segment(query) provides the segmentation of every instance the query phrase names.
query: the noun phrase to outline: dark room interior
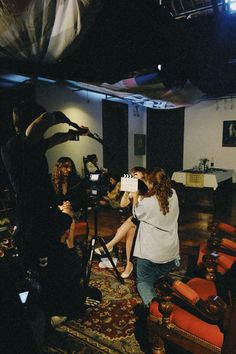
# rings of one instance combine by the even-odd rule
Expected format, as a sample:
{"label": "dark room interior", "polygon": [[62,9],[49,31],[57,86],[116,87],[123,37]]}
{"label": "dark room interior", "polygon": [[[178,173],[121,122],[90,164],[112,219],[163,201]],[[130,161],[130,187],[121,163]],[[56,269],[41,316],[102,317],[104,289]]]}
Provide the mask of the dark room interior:
{"label": "dark room interior", "polygon": [[1,288],[0,301],[1,324],[0,353],[9,354],[78,354],[118,353],[123,354],[236,354],[235,326],[236,322],[236,166],[234,149],[236,142],[236,0],[0,0],[0,275]]}

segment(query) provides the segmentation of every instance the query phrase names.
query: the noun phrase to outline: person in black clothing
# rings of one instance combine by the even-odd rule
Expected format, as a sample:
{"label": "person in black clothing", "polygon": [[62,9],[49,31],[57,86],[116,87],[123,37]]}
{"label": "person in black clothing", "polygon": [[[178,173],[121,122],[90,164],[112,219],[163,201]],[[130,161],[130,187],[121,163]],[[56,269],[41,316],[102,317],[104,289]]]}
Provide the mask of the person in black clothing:
{"label": "person in black clothing", "polygon": [[47,161],[45,153],[48,149],[58,144],[71,140],[78,140],[79,135],[86,135],[90,133],[87,127],[81,127],[80,130],[69,130],[64,133],[56,133],[48,138],[44,138],[44,134],[51,126],[61,123],[71,124],[71,121],[61,112],[46,112],[44,108],[35,103],[27,104],[21,103],[13,108],[13,121],[16,132],[1,148],[2,159],[8,174],[16,196],[17,208],[17,237],[15,241],[21,257],[26,269],[35,267],[46,264],[53,244],[61,235],[61,230],[57,229],[60,224],[57,220],[62,218],[71,220],[70,216],[60,211],[57,205],[57,202],[49,174]]}
{"label": "person in black clothing", "polygon": [[64,201],[69,201],[71,205],[73,211],[77,220],[86,219],[87,215],[87,183],[84,178],[82,180],[76,171],[75,165],[73,161],[70,157],[60,157],[56,163],[54,172],[52,174],[52,181],[53,185],[56,195],[58,205],[62,205]]}
{"label": "person in black clothing", "polygon": [[43,137],[48,128],[60,123],[73,123],[61,112],[46,112],[42,107],[35,104],[28,105],[20,104],[13,110],[13,119],[16,132],[1,148],[1,155],[16,197],[17,207],[17,237],[14,241],[18,249],[19,257],[19,264],[22,268],[25,275],[32,274],[32,284],[36,284],[39,289],[39,306],[45,318],[45,322],[40,326],[43,333],[51,333],[51,324],[55,326],[55,320],[60,322],[68,317],[76,316],[86,308],[85,299],[90,290],[84,287],[81,281],[84,274],[82,261],[73,248],[68,249],[67,245],[61,243],[61,237],[74,223],[74,214],[67,201],[59,206],[49,173],[47,160],[45,154],[48,149],[58,144],[71,140],[78,140],[79,135],[89,135],[88,127],[83,127],[63,133],[57,133],[47,138]]}

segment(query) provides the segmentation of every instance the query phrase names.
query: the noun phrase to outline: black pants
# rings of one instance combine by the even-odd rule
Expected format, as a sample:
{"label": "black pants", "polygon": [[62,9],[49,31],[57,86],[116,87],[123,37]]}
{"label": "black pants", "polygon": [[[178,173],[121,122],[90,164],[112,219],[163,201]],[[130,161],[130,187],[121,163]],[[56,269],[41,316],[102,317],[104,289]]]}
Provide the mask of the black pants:
{"label": "black pants", "polygon": [[81,284],[82,270],[81,260],[72,248],[72,250],[61,244],[59,244],[49,256],[48,261],[48,266],[40,270],[40,275],[42,287],[42,297],[46,312],[50,316],[56,315],[71,316],[75,316],[80,313],[83,308],[86,294],[84,288]]}

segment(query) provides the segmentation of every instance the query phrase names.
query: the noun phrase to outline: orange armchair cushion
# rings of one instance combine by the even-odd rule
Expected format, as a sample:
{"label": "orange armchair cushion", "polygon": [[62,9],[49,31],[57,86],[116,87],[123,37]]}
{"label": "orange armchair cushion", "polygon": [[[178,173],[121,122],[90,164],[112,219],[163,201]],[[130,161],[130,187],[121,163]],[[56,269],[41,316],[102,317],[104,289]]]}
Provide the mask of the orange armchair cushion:
{"label": "orange armchair cushion", "polygon": [[226,232],[230,234],[234,234],[236,232],[236,228],[234,226],[224,223],[220,222],[217,227],[218,227],[218,229]]}
{"label": "orange armchair cushion", "polygon": [[209,296],[215,296],[217,293],[216,287],[214,282],[205,279],[199,278],[192,278],[192,279],[187,282],[187,283],[199,296],[202,300],[207,300]]}
{"label": "orange armchair cushion", "polygon": [[[173,305],[173,310],[170,316],[170,321],[178,327],[195,336],[204,340],[209,343],[221,348],[223,343],[223,335],[218,326],[216,325],[210,324],[202,320],[185,310],[179,307],[180,306]],[[206,300],[210,296],[216,296],[216,288],[214,283],[210,281],[204,279],[196,278],[192,278],[187,284],[196,292],[197,292],[202,300]],[[150,313],[154,316],[161,318],[163,316],[159,311],[157,302],[152,302],[150,306]]]}
{"label": "orange armchair cushion", "polygon": [[235,256],[225,255],[221,253],[220,253],[218,258],[217,259],[218,266],[217,270],[221,273],[224,273],[231,268],[231,267],[236,260],[236,258]]}
{"label": "orange armchair cushion", "polygon": [[223,238],[221,242],[221,246],[225,247],[226,248],[233,249],[231,250],[236,250],[236,242],[233,241],[226,238]]}
{"label": "orange armchair cushion", "polygon": [[[75,225],[74,233],[74,237],[86,235],[88,234],[88,225],[86,221],[78,221],[80,222],[76,222]],[[66,233],[67,237],[69,234],[69,230],[67,230]]]}
{"label": "orange armchair cushion", "polygon": [[[226,271],[227,270],[231,268],[231,267],[235,260],[236,262],[236,258],[235,256],[227,255],[221,252],[218,253],[217,262],[217,271],[222,274],[224,274]],[[208,253],[207,243],[205,242],[201,242],[200,244],[198,258],[197,263],[199,266],[202,262],[203,256]],[[231,241],[227,239],[222,239],[223,243],[224,246],[227,247],[226,244],[231,245],[231,249],[234,247],[236,247],[236,242]],[[228,241],[223,241],[223,240],[227,240]]]}
{"label": "orange armchair cushion", "polygon": [[222,347],[223,341],[223,334],[217,325],[210,324],[196,317],[190,313],[184,310],[179,307],[175,306],[174,311],[174,315],[172,321],[175,325],[197,337],[202,339],[220,348]]}
{"label": "orange armchair cushion", "polygon": [[193,304],[196,304],[197,301],[199,301],[199,297],[197,293],[187,284],[184,283],[178,280],[173,283],[173,287],[178,293],[184,297]]}
{"label": "orange armchair cushion", "polygon": [[75,237],[78,236],[82,235],[86,235],[88,232],[88,225],[86,221],[79,221],[81,222],[75,223]]}

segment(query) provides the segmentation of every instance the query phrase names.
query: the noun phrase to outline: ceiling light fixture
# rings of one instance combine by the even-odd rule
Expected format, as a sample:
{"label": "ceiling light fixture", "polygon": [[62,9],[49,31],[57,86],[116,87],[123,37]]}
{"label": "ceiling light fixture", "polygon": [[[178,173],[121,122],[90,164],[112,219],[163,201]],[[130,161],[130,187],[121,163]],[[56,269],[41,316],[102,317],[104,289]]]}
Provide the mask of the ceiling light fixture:
{"label": "ceiling light fixture", "polygon": [[227,7],[228,12],[232,14],[236,12],[236,0],[225,0],[225,3]]}

